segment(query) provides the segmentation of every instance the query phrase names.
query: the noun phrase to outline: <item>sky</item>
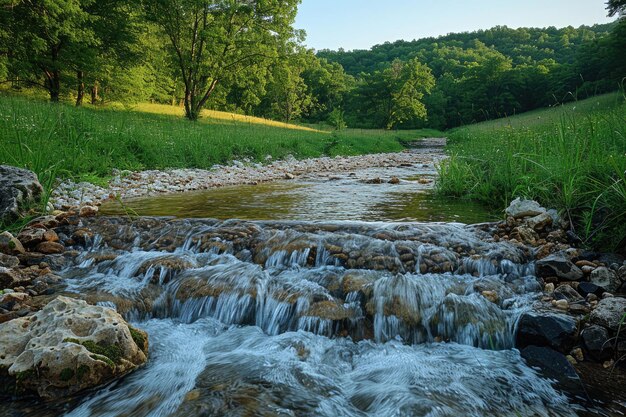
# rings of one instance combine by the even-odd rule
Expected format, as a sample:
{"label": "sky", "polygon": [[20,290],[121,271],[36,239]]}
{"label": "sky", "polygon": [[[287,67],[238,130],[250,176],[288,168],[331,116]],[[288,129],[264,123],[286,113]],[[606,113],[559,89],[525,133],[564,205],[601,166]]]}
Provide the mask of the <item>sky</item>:
{"label": "sky", "polygon": [[456,32],[472,31],[480,29],[487,29],[497,25],[505,25],[512,28],[523,27],[542,27],[553,26],[558,27],[588,25],[611,22],[613,18],[608,18],[605,8],[605,0],[519,0],[515,1],[497,0],[303,0],[298,12],[296,27],[307,32],[306,45],[317,50],[343,48],[347,50],[360,49],[367,49],[374,45],[401,39],[410,40]]}

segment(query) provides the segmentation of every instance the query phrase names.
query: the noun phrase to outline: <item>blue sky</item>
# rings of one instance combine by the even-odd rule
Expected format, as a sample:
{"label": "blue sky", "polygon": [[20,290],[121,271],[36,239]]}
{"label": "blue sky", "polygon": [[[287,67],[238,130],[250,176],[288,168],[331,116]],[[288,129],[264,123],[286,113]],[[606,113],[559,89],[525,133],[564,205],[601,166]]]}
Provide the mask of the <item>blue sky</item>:
{"label": "blue sky", "polygon": [[577,27],[584,24],[605,23],[613,20],[606,17],[605,0],[519,0],[515,1],[499,0],[302,0],[295,26],[307,32],[306,45],[316,49],[366,49],[374,45],[399,39],[410,40],[456,32],[485,29],[498,25],[504,25],[515,28],[520,27],[572,26]]}

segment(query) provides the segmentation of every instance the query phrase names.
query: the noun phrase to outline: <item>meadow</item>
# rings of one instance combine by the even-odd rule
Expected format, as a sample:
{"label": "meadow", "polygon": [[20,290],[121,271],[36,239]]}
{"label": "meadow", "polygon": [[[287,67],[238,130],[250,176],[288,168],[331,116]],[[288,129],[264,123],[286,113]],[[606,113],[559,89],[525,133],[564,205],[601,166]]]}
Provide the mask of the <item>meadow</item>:
{"label": "meadow", "polygon": [[438,190],[441,195],[477,200],[501,209],[516,197],[535,199],[547,207],[558,208],[565,217],[571,221],[575,235],[587,246],[612,250],[624,250],[626,239],[626,107],[623,93],[604,95],[551,108],[456,129],[448,132],[450,159],[440,167]]}
{"label": "meadow", "polygon": [[100,182],[110,176],[113,169],[133,170],[177,168],[210,168],[216,164],[226,164],[232,161],[247,158],[251,161],[265,161],[267,156],[278,159],[291,155],[299,159],[322,156],[351,155],[385,152],[396,152],[405,149],[403,142],[429,136],[441,136],[440,132],[430,130],[410,131],[356,130],[326,131],[229,113],[205,111],[199,122],[190,122],[182,117],[182,109],[173,106],[143,104],[129,110],[112,107],[95,108],[89,107],[78,108],[67,104],[53,104],[40,100],[9,95],[0,95],[0,163],[31,169],[45,179],[57,177]]}

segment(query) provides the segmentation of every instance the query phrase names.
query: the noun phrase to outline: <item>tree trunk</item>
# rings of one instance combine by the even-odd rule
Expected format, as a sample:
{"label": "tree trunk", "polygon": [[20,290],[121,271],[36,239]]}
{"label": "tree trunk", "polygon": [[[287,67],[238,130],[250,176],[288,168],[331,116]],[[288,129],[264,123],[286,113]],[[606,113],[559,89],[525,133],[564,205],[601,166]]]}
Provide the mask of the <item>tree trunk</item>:
{"label": "tree trunk", "polygon": [[77,89],[76,106],[80,106],[83,104],[84,94],[85,92],[84,75],[83,71],[79,71],[77,72],[77,76],[78,84]]}
{"label": "tree trunk", "polygon": [[47,79],[47,84],[49,92],[51,102],[59,102],[60,98],[60,72],[56,69],[48,73],[49,75]]}
{"label": "tree trunk", "polygon": [[95,81],[94,84],[91,89],[91,104],[93,105],[97,104],[98,98],[98,90],[99,84],[98,86],[98,81]]}

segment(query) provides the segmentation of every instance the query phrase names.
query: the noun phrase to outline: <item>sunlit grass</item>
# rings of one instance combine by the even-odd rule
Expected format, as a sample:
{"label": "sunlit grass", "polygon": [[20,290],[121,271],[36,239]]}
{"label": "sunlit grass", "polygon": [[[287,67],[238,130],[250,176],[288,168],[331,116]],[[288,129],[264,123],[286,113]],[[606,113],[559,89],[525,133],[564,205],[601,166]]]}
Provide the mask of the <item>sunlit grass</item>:
{"label": "sunlit grass", "polygon": [[[206,109],[201,112],[200,122],[211,122],[216,121],[252,124],[289,129],[320,132],[319,130],[303,126],[276,121],[268,119],[239,114]],[[184,108],[176,106],[150,103],[141,103],[132,107],[132,110],[149,113],[184,117]]]}

